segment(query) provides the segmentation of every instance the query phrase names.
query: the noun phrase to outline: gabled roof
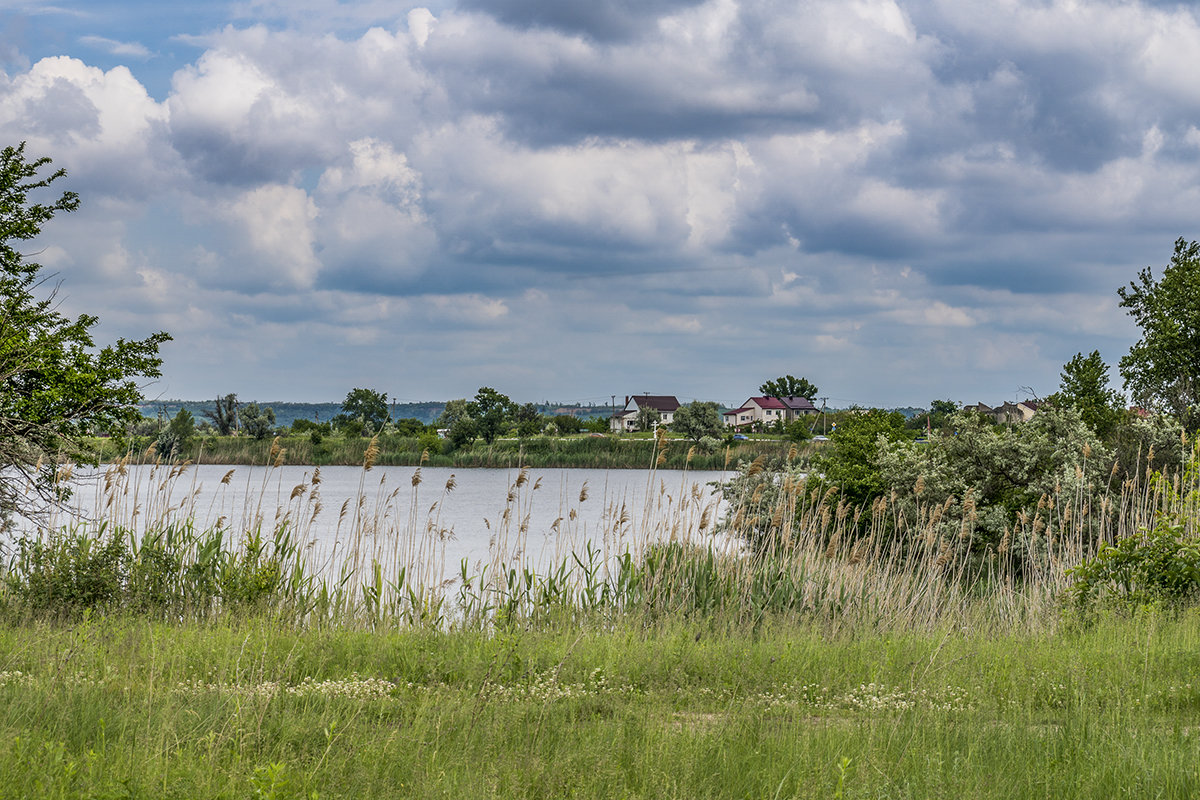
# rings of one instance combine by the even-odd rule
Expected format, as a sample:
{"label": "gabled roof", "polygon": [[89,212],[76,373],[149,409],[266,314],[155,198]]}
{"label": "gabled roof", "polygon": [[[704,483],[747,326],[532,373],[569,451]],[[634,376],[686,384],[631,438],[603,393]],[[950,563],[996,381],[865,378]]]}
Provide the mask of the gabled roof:
{"label": "gabled roof", "polygon": [[796,396],[790,396],[782,399],[784,403],[789,409],[797,411],[818,411],[816,408],[808,398]]}
{"label": "gabled roof", "polygon": [[750,407],[744,407],[724,412],[723,416],[737,415],[742,413],[751,411]]}
{"label": "gabled roof", "polygon": [[795,411],[818,411],[808,398],[796,396],[781,398],[761,396],[749,398],[745,404],[756,403],[760,408],[778,410],[787,409]]}
{"label": "gabled roof", "polygon": [[763,409],[784,409],[788,407],[779,399],[774,397],[761,396],[749,398],[748,403],[754,403]]}
{"label": "gabled roof", "polygon": [[630,399],[638,408],[649,408],[661,413],[666,412],[674,412],[680,407],[680,403],[675,396],[640,395],[641,396],[631,396]]}

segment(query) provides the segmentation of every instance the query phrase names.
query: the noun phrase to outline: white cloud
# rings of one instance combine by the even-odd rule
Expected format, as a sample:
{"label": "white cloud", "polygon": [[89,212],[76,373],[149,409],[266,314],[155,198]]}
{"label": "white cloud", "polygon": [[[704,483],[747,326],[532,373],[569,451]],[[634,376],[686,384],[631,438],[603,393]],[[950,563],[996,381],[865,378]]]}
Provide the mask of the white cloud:
{"label": "white cloud", "polygon": [[237,194],[218,208],[217,214],[237,237],[238,245],[252,261],[248,264],[238,263],[238,268],[258,275],[275,287],[283,289],[304,289],[312,286],[320,266],[313,249],[315,239],[313,224],[317,217],[317,207],[302,188],[278,185],[265,185]]}
{"label": "white cloud", "polygon": [[88,35],[80,38],[81,43],[103,50],[113,55],[130,57],[138,59],[148,59],[154,54],[148,48],[137,42],[124,42],[100,36]]}

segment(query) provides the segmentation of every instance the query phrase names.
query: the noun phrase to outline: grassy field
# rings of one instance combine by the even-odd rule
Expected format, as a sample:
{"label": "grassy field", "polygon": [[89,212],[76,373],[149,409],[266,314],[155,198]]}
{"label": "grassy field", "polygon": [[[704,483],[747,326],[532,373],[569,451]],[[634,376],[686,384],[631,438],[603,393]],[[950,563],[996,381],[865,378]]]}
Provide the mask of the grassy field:
{"label": "grassy field", "polygon": [[[339,566],[320,573],[310,565],[302,521],[320,489],[316,472],[293,492],[294,509],[277,517],[275,529],[197,531],[184,524],[130,534],[154,500],[126,503],[122,463],[104,478],[111,516],[99,522],[41,527],[5,547],[0,590],[0,797],[137,797],[854,798],[1193,797],[1200,794],[1200,608],[1163,603],[1078,608],[1068,599],[1069,571],[1096,551],[1078,533],[1101,523],[1105,540],[1134,531],[1162,515],[1194,515],[1200,472],[1128,486],[1100,516],[1063,513],[1049,497],[1050,525],[1034,522],[1020,558],[971,556],[966,526],[946,540],[936,527],[899,529],[885,502],[863,512],[813,502],[804,486],[787,477],[769,506],[736,509],[731,529],[765,518],[787,519],[779,547],[753,553],[717,546],[707,535],[717,526],[700,497],[669,498],[612,553],[579,541],[561,565],[535,573],[524,558],[520,512],[537,495],[522,470],[499,505],[509,554],[455,576],[424,569],[430,548],[412,542],[437,535],[419,508],[382,515],[347,511],[350,534]],[[188,479],[183,465],[163,468],[162,482]],[[886,529],[904,533],[883,544]]]}
{"label": "grassy field", "polygon": [[292,629],[266,617],[229,619],[207,624],[167,624],[128,616],[60,624],[6,622],[0,631],[0,797],[149,797],[842,798],[1195,797],[1200,790],[1200,618],[1186,614],[1108,618],[1086,627],[1022,632],[950,628],[904,633],[767,622],[753,630],[714,622],[594,618],[569,624],[482,631]]}

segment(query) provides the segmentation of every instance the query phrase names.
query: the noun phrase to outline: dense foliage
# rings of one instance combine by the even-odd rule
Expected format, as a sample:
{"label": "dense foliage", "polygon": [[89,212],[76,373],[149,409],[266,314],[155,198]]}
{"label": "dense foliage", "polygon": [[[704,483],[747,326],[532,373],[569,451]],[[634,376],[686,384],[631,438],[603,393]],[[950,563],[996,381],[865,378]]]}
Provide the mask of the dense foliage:
{"label": "dense foliage", "polygon": [[354,388],[348,392],[342,404],[342,412],[334,418],[334,425],[340,427],[353,420],[360,422],[364,432],[370,434],[379,432],[390,419],[386,394],[363,388]]}
{"label": "dense foliage", "polygon": [[1120,361],[1120,371],[1136,402],[1146,407],[1166,409],[1192,430],[1200,422],[1200,242],[1176,240],[1174,252],[1160,279],[1155,279],[1149,266],[1140,271],[1137,280],[1118,290],[1120,302],[1141,329],[1141,338]]}
{"label": "dense foliage", "polygon": [[673,432],[683,436],[695,442],[700,442],[704,437],[717,438],[723,434],[724,428],[719,408],[715,402],[696,401],[682,406],[676,410],[670,427]]}
{"label": "dense foliage", "polygon": [[779,378],[765,382],[758,388],[763,396],[779,398],[802,397],[811,400],[817,397],[819,387],[802,377],[798,378],[789,374]]}
{"label": "dense foliage", "polygon": [[72,320],[60,313],[56,286],[47,290],[42,268],[19,251],[20,244],[35,238],[56,213],[74,211],[80,203],[75,193],[65,192],[46,204],[30,198],[66,174],[61,169],[41,178],[38,173],[51,162],[46,158],[26,159],[24,144],[0,150],[0,467],[5,468],[0,483],[0,517],[13,513],[36,514],[41,503],[55,498],[56,464],[62,461],[94,463],[95,458],[84,437],[95,431],[117,431],[140,417],[135,405],[141,400],[140,380],[160,376],[159,346],[171,338],[163,331],[137,341],[120,340],[97,350],[92,332],[99,319],[86,313]]}

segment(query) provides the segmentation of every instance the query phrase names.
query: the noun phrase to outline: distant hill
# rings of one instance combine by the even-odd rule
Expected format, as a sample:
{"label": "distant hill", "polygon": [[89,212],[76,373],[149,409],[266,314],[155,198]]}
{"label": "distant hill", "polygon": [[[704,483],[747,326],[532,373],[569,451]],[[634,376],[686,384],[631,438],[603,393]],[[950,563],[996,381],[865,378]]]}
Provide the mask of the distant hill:
{"label": "distant hill", "polygon": [[[258,402],[260,407],[271,407],[275,412],[277,426],[290,426],[297,418],[323,422],[328,421],[341,412],[341,403],[301,403],[285,401],[255,401],[238,399],[244,405],[249,402]],[[171,419],[182,409],[187,409],[199,423],[208,419],[203,412],[214,410],[215,400],[198,401],[190,400],[157,400],[140,404],[139,409],[144,417]],[[415,418],[428,425],[437,421],[446,406],[446,401],[429,401],[416,403],[397,403],[391,406],[393,419]],[[609,406],[587,406],[553,403],[537,404],[540,413],[548,415],[572,415],[584,420],[599,416],[608,417],[612,413]]]}

